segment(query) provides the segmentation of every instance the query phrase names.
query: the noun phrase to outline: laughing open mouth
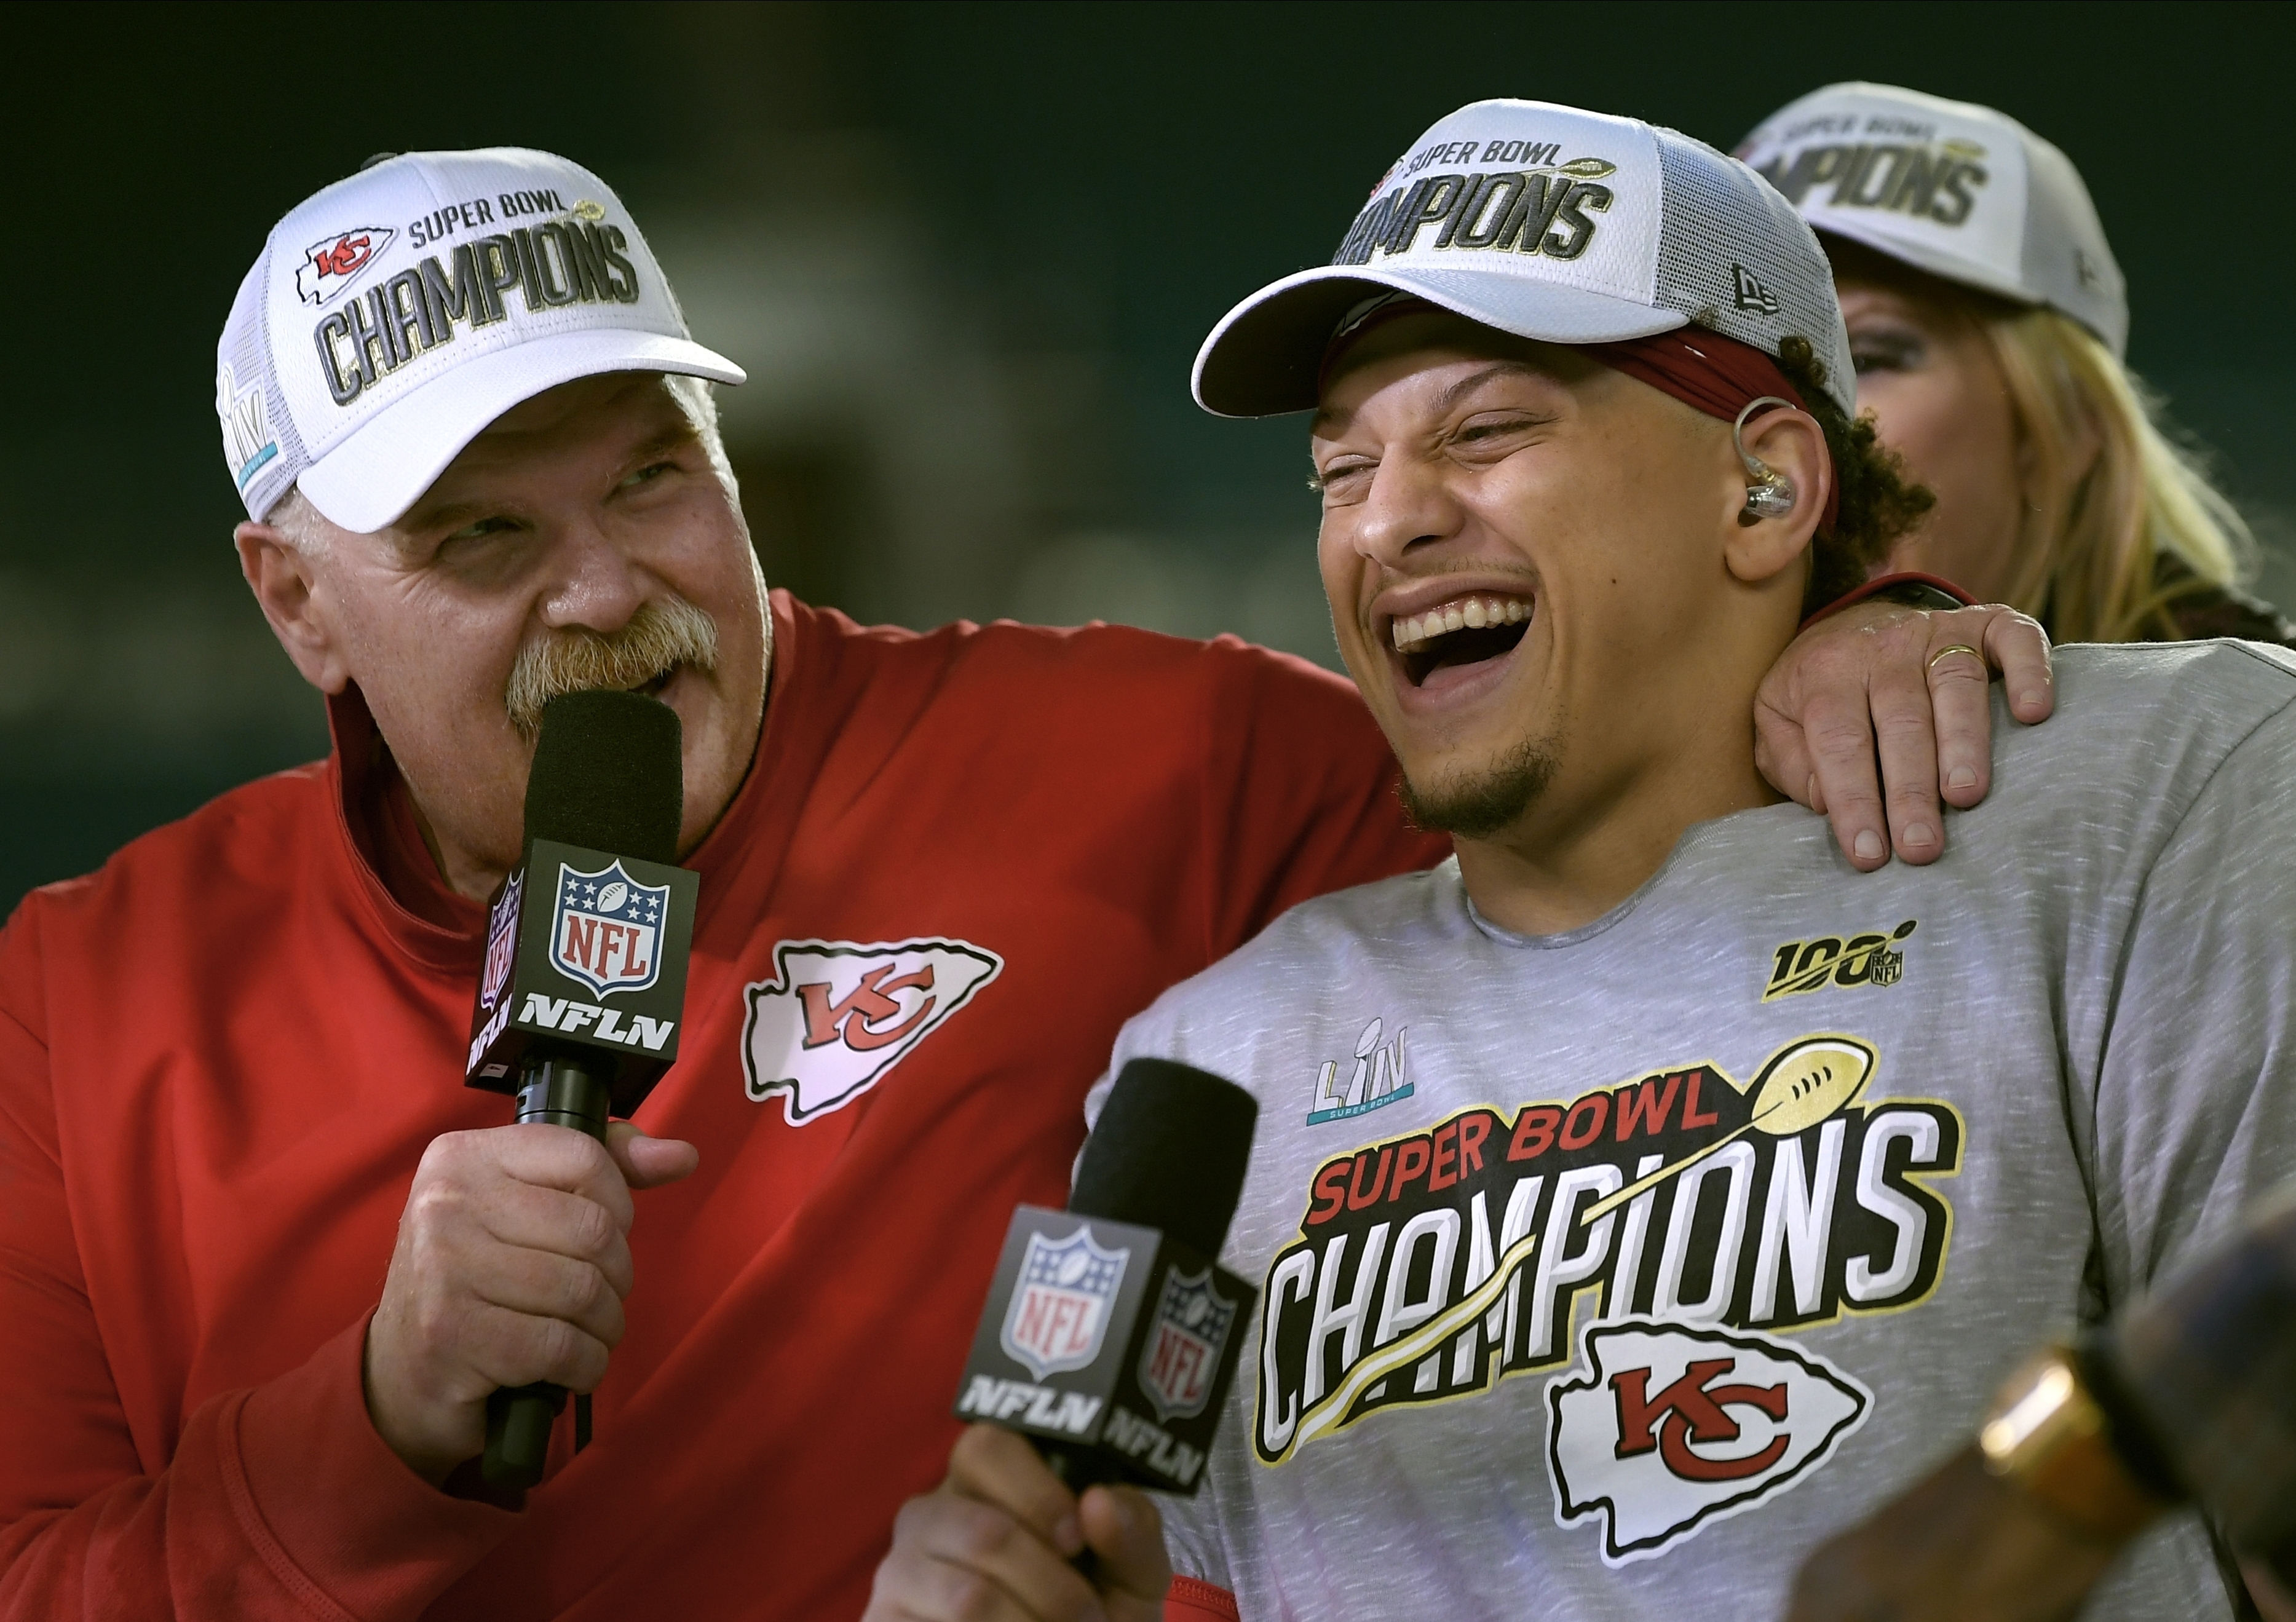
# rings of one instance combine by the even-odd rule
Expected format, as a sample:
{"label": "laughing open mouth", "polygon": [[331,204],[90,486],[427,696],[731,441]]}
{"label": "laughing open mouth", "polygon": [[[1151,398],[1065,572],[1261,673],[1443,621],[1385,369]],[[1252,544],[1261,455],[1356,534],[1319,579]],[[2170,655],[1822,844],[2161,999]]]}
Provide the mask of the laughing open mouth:
{"label": "laughing open mouth", "polygon": [[1408,680],[1416,687],[1439,669],[1475,664],[1503,657],[1521,643],[1535,611],[1532,600],[1513,595],[1472,594],[1439,604],[1417,615],[1398,617],[1391,622],[1390,635]]}

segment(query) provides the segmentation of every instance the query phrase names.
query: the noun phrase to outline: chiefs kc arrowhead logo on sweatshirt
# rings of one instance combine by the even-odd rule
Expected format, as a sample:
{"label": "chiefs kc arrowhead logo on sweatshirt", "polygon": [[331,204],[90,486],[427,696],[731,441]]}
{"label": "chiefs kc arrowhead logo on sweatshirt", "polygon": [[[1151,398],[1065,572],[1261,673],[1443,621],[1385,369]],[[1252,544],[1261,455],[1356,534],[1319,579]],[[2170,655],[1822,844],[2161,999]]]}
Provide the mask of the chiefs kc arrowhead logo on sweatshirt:
{"label": "chiefs kc arrowhead logo on sweatshirt", "polygon": [[742,1052],[748,1096],[755,1102],[779,1093],[789,1125],[799,1126],[843,1107],[867,1091],[1003,970],[1002,958],[963,940],[927,939],[874,945],[819,941],[780,942],[775,950],[775,978],[746,987],[747,1012]]}

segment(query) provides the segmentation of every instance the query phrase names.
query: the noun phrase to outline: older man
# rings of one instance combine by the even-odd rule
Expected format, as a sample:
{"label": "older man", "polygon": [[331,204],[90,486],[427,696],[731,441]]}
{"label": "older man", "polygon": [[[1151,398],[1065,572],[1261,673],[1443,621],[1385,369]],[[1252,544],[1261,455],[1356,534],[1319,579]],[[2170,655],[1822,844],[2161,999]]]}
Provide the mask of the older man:
{"label": "older man", "polygon": [[[1260,1290],[1202,1492],[1166,1506],[1177,1617],[1775,1618],[1802,1555],[1958,1446],[2033,1341],[2139,1292],[2296,1167],[2296,848],[2285,787],[2296,766],[2296,659],[2243,643],[2065,653],[2060,717],[2003,740],[2004,782],[1937,864],[1856,881],[1808,820],[1776,804],[1736,719],[1802,616],[1814,581],[1883,553],[1918,508],[1850,399],[1848,341],[1819,246],[1784,199],[1745,168],[1670,130],[1536,102],[1481,102],[1442,119],[1408,151],[1334,263],[1263,288],[1224,319],[1198,362],[1199,399],[1234,416],[1302,411],[1324,505],[1319,558],[1343,656],[1399,761],[1419,820],[1454,833],[1453,862],[1306,904],[1128,1026],[1114,1056],[1167,1055],[1233,1075],[1260,1100],[1253,1159],[1223,1262]],[[944,1489],[909,1506],[877,1593],[883,1618],[1149,1618],[1164,1575],[1146,1499],[1095,1487],[1077,1503],[1015,1437],[968,1433]],[[2090,1615],[2225,1615],[2209,1541],[2188,1513],[2133,1549]],[[2026,1430],[2063,1444],[2095,1413],[2072,1382],[2020,1411]],[[1353,1053],[1405,1082],[1349,1110],[1320,1107]],[[1103,1525],[1100,1594],[1067,1562],[1080,1514]]]}
{"label": "older man", "polygon": [[[217,397],[246,578],[290,657],[328,700],[336,747],[326,763],[247,786],[21,908],[0,945],[0,1617],[779,1616],[857,1613],[897,1503],[933,1479],[952,1432],[945,1404],[1010,1207],[1057,1197],[1079,1135],[1078,1105],[1120,1020],[1309,895],[1432,862],[1440,848],[1398,815],[1378,732],[1346,684],[1280,655],[1110,628],[870,630],[764,591],[735,503],[706,386],[742,373],[692,340],[634,222],[596,176],[549,155],[511,150],[381,160],[290,212],[243,284],[222,342]],[[605,1147],[566,1130],[507,1127],[501,1100],[460,1085],[485,900],[520,854],[521,791],[541,705],[589,685],[654,692],[684,723],[685,862],[701,875],[681,1061]],[[1810,670],[1840,668],[1857,766],[1869,691],[1914,703],[1918,859],[1939,845],[1925,670],[1932,640],[2003,646],[2037,692],[2046,675],[2014,619],[1970,610],[1874,636],[1861,621],[1779,682],[1789,711]],[[551,1476],[518,1507],[481,1500],[471,1470],[489,1391],[543,1379],[597,1395],[597,1441],[577,1457],[562,1429]],[[1964,684],[1944,758],[1981,769],[1982,680]],[[1853,771],[1833,796],[1846,837],[1878,841],[1882,819]]]}

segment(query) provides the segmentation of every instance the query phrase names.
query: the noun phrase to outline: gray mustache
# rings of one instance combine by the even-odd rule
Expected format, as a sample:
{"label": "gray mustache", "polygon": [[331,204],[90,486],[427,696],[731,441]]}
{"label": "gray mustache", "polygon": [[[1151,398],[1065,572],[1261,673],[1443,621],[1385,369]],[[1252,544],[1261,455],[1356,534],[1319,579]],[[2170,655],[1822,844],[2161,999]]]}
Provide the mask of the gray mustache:
{"label": "gray mustache", "polygon": [[504,702],[510,722],[521,737],[531,741],[538,733],[543,708],[552,700],[569,692],[598,689],[627,690],[639,687],[682,663],[708,673],[717,668],[718,637],[712,617],[682,598],[672,596],[644,602],[625,626],[609,634],[578,627],[552,632],[530,641],[521,649],[506,685]]}

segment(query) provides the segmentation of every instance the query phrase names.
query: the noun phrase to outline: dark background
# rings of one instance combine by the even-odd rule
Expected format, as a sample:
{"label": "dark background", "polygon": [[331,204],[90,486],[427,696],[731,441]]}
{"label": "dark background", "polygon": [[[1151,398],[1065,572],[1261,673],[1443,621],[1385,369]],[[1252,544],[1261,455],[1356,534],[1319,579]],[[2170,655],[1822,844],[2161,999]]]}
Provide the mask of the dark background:
{"label": "dark background", "polygon": [[1775,106],[1830,80],[1869,77],[2003,107],[2061,144],[2084,171],[2128,278],[2136,316],[2130,358],[2205,444],[2269,548],[2262,588],[2290,602],[2277,553],[2296,515],[2296,323],[2291,320],[2288,88],[2296,15],[2282,6],[1844,4],[336,5],[10,6],[4,74],[6,431],[12,492],[0,529],[0,906],[32,884],[93,867],[122,841],[239,781],[324,752],[324,722],[247,598],[227,543],[236,508],[213,414],[215,340],[234,291],[277,216],[375,151],[512,143],[554,148],[598,170],[634,209],[685,299],[696,335],[750,368],[750,385],[722,393],[728,439],[769,579],[860,615],[916,623],[1004,613],[1062,622],[1102,616],[1199,634],[1231,628],[1329,660],[1297,422],[1221,423],[1193,410],[1185,383],[1195,345],[1227,305],[1268,278],[1325,258],[1372,182],[1424,126],[1469,99],[1516,94],[1636,114],[1729,146]]}

